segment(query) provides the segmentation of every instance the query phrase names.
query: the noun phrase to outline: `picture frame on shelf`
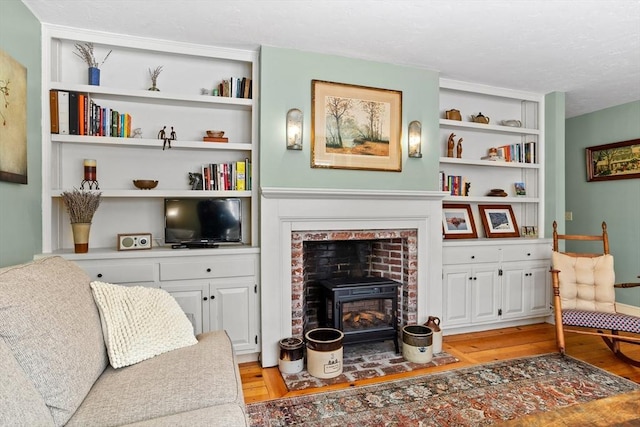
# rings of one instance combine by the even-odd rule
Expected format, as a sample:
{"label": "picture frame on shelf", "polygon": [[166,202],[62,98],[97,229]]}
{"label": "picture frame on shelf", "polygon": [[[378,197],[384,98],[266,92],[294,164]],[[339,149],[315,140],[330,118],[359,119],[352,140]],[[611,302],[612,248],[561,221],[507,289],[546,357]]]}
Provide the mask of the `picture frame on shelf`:
{"label": "picture frame on shelf", "polygon": [[522,197],[526,196],[526,187],[524,182],[515,182],[514,185],[515,196]]}
{"label": "picture frame on shelf", "polygon": [[589,147],[586,148],[586,156],[587,182],[599,181],[640,178],[640,139],[633,139],[619,142]]}
{"label": "picture frame on shelf", "polygon": [[522,226],[522,236],[528,238],[537,238],[538,236],[537,227],[535,226]]}
{"label": "picture frame on shelf", "polygon": [[444,203],[442,220],[443,234],[444,239],[473,239],[477,238],[477,231],[470,204]]}
{"label": "picture frame on shelf", "polygon": [[491,238],[503,238],[520,237],[519,229],[511,205],[492,205],[478,205],[478,207],[482,221],[486,237]]}
{"label": "picture frame on shelf", "polygon": [[311,168],[330,168],[400,172],[402,168],[401,133],[402,119],[402,91],[393,90],[316,80],[312,80]]}

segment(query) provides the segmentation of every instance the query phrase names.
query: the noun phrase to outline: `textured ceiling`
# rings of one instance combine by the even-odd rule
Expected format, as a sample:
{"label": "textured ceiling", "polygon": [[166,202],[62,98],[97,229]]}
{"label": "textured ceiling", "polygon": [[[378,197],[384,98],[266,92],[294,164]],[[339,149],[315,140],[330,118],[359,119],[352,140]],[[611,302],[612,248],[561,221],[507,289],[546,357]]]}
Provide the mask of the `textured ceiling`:
{"label": "textured ceiling", "polygon": [[439,71],[442,77],[541,93],[557,91],[566,92],[566,116],[570,117],[640,99],[640,0],[367,0],[98,0],[22,0],[42,22],[148,37],[212,45],[251,48],[266,45],[414,66]]}

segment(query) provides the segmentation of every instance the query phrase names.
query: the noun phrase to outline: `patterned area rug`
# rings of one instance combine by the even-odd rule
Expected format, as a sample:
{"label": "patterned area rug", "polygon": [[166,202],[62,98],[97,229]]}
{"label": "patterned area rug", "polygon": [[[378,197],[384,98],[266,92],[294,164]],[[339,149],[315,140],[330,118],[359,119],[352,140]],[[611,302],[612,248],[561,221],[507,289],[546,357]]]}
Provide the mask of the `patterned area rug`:
{"label": "patterned area rug", "polygon": [[374,385],[337,391],[276,400],[247,405],[252,426],[266,426],[273,427],[289,425],[352,427],[359,426],[480,426],[518,418],[531,414],[550,411],[640,389],[640,385],[575,359],[554,354],[498,362]]}
{"label": "patterned area rug", "polygon": [[322,387],[328,385],[337,384],[359,380],[379,377],[391,374],[412,371],[416,369],[458,362],[456,358],[445,352],[435,354],[431,362],[424,364],[413,363],[404,359],[401,354],[396,354],[393,341],[356,344],[351,344],[343,346],[343,373],[337,377],[326,379],[313,378],[306,370],[296,374],[281,374],[289,391],[301,390],[311,387]]}

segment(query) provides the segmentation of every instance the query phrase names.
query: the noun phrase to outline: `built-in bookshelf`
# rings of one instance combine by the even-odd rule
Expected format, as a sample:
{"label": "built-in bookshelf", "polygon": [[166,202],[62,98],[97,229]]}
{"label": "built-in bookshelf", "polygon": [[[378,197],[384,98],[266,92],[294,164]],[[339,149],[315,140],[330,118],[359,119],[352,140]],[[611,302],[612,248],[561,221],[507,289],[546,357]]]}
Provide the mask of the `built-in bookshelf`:
{"label": "built-in bookshelf", "polygon": [[[116,250],[116,234],[146,232],[153,234],[154,247],[163,247],[164,223],[164,199],[180,197],[234,197],[242,199],[243,241],[245,246],[258,246],[257,143],[257,103],[255,98],[258,69],[258,51],[221,48],[44,25],[43,30],[43,110],[50,113],[43,115],[43,253],[63,253],[72,251],[73,243],[68,217],[60,197],[62,192],[80,187],[83,177],[83,160],[91,159],[97,162],[97,179],[103,200],[94,218],[90,238],[90,250],[108,252]],[[111,52],[100,68],[100,85],[88,85],[87,65],[75,54],[75,43],[93,43],[96,57],[101,59]],[[231,185],[195,187],[189,175],[203,175],[205,165],[230,165],[225,178]],[[158,186],[151,190],[139,190],[132,185],[135,179],[158,180]],[[157,90],[148,90],[152,85],[149,73],[161,66],[163,71],[157,76]],[[237,186],[237,167],[240,163],[244,169],[244,185]],[[207,130],[224,131],[224,138],[207,138]]]}

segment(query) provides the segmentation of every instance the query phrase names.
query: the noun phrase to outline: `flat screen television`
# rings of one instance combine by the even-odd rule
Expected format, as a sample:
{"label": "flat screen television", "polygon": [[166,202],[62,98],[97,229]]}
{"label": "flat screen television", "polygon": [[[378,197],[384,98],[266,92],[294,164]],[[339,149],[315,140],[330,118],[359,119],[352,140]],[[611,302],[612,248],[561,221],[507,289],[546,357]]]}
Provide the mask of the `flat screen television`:
{"label": "flat screen television", "polygon": [[177,198],[175,199],[165,199],[165,243],[179,243],[202,242],[213,243],[242,242],[241,200],[237,198]]}

